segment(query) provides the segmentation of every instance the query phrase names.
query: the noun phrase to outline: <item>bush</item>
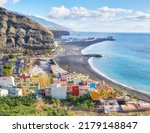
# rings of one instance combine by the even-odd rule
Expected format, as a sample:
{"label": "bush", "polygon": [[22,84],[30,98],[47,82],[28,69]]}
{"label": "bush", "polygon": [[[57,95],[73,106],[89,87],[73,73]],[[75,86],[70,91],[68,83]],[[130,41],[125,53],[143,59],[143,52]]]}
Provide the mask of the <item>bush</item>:
{"label": "bush", "polygon": [[48,116],[69,116],[69,113],[66,109],[62,108],[49,108],[47,111]]}
{"label": "bush", "polygon": [[21,105],[28,106],[30,106],[34,104],[35,102],[35,100],[28,96],[20,97],[12,97],[8,96],[6,97],[0,97],[0,105],[2,106],[3,105],[4,107],[5,104],[9,106],[9,107],[13,107]]}
{"label": "bush", "polygon": [[3,67],[5,69],[12,69],[12,63],[5,63]]}
{"label": "bush", "polygon": [[15,58],[15,55],[11,54],[7,57],[9,57],[11,59]]}
{"label": "bush", "polygon": [[36,114],[36,110],[33,106],[33,105],[35,102],[35,100],[30,97],[27,96],[23,97],[12,97],[9,96],[5,97],[0,97],[0,116],[9,116],[24,115],[34,115]]}
{"label": "bush", "polygon": [[68,95],[67,100],[67,102],[71,102],[71,103],[75,104],[79,101],[79,97],[78,96]]}
{"label": "bush", "polygon": [[67,99],[67,102],[71,103],[75,106],[86,109],[89,108],[93,108],[94,106],[94,104],[89,95],[83,95],[79,97],[80,96],[75,96],[69,95]]}

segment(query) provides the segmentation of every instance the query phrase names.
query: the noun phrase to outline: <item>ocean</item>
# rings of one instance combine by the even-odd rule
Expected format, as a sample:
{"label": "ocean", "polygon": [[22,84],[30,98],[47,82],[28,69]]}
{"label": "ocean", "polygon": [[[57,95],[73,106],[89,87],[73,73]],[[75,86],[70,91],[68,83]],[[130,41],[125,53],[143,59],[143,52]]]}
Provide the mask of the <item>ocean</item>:
{"label": "ocean", "polygon": [[94,33],[88,32],[90,33],[82,32],[77,32],[79,33],[75,33],[71,34],[71,37],[79,38],[92,37],[97,37],[101,38],[102,37],[112,36],[117,40],[115,41],[106,41],[89,46],[82,50],[83,55],[84,54],[90,54],[88,53],[95,54],[100,54],[104,56],[101,58],[91,58],[90,57],[89,62],[92,68],[97,72],[108,78],[120,83],[137,90],[139,91],[143,91],[149,93],[150,93],[150,34],[146,33]]}

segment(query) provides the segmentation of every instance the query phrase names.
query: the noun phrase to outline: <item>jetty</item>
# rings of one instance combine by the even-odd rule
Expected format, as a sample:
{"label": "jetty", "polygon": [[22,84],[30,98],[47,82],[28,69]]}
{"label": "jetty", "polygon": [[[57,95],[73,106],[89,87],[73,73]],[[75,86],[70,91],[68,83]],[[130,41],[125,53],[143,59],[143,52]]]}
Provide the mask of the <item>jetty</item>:
{"label": "jetty", "polygon": [[98,58],[102,58],[103,56],[99,54],[86,54],[82,56],[90,57],[88,58],[93,57]]}

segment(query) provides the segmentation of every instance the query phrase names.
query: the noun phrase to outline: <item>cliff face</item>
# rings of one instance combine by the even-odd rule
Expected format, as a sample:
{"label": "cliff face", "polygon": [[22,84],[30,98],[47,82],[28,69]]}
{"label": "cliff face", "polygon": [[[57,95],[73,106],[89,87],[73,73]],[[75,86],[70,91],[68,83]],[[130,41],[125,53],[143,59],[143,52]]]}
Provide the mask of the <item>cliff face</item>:
{"label": "cliff face", "polygon": [[70,32],[68,31],[55,30],[51,30],[51,32],[55,35],[53,36],[57,39],[59,39],[63,36],[69,36],[70,34]]}
{"label": "cliff face", "polygon": [[47,28],[28,18],[24,16],[20,15],[10,12],[3,8],[0,8],[0,51],[3,52],[8,52],[21,50],[25,48],[28,49],[28,48],[41,50],[39,49],[45,49],[53,47],[54,41],[54,37],[51,31]]}

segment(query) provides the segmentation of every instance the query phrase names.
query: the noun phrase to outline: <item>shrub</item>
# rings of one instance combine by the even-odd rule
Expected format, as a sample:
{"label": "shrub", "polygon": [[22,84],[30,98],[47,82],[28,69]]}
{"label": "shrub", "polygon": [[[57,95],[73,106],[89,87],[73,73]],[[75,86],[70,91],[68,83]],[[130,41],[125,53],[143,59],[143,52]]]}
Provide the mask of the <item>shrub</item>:
{"label": "shrub", "polygon": [[9,56],[10,60],[11,59],[15,58],[15,55],[11,54]]}
{"label": "shrub", "polygon": [[47,111],[48,116],[69,116],[69,114],[68,110],[67,110],[63,108],[49,108]]}
{"label": "shrub", "polygon": [[12,69],[12,63],[5,63],[3,67],[5,69]]}
{"label": "shrub", "polygon": [[34,115],[36,114],[36,110],[33,105],[35,102],[35,100],[30,97],[26,96],[27,97],[12,97],[8,96],[6,97],[0,97],[0,116],[8,116],[23,115]]}

